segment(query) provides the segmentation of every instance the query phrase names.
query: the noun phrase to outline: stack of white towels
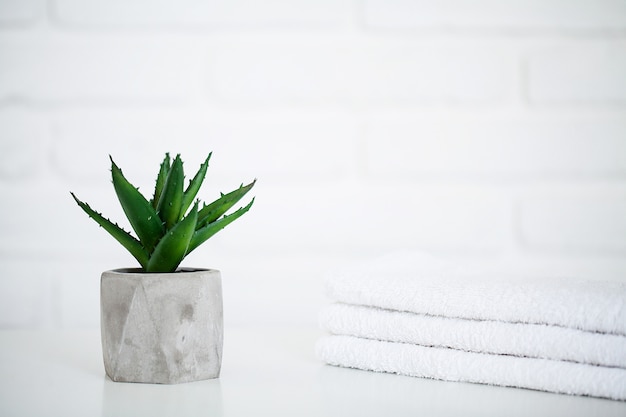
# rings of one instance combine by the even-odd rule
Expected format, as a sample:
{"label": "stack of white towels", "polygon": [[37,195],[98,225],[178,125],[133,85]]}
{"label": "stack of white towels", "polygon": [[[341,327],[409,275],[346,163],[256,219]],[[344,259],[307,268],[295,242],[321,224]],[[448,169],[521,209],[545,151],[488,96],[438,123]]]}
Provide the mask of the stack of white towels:
{"label": "stack of white towels", "polygon": [[626,401],[626,283],[620,282],[555,279],[531,279],[498,275],[456,266],[423,254],[402,253],[385,257],[332,274],[327,281],[327,295],[333,303],[325,307],[320,314],[321,327],[331,335],[324,336],[316,346],[318,357],[327,364],[352,368],[452,381],[462,381],[620,400]]}

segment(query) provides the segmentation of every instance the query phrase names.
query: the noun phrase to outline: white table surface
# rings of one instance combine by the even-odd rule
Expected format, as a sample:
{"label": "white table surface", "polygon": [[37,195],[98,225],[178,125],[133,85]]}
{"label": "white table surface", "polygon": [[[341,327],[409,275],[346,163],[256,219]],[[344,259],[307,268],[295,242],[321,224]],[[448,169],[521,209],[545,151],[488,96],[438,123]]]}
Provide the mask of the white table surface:
{"label": "white table surface", "polygon": [[314,357],[314,343],[321,333],[315,329],[281,328],[226,328],[222,373],[219,379],[176,385],[162,385],[115,383],[104,376],[98,331],[62,332],[0,331],[0,416],[64,416],[153,416],[343,416],[521,416],[626,416],[626,403],[599,399],[560,395],[527,390],[438,381],[324,366]]}

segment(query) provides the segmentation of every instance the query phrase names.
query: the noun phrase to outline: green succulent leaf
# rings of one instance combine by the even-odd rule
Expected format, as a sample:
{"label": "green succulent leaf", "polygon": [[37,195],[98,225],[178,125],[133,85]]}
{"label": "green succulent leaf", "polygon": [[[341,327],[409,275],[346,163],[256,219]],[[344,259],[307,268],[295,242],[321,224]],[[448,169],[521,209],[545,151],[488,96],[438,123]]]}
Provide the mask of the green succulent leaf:
{"label": "green succulent leaf", "polygon": [[182,219],[196,196],[206,175],[209,163],[212,153],[209,154],[205,161],[201,165],[198,171],[194,177],[190,182],[188,186],[183,195],[183,198],[181,206],[180,218]]}
{"label": "green succulent leaf", "polygon": [[151,201],[152,206],[156,211],[158,204],[159,200],[163,190],[171,165],[170,156],[167,152],[163,161],[160,166],[160,169],[157,178],[153,198]]}
{"label": "green succulent leaf", "polygon": [[189,210],[205,178],[212,153],[209,154],[184,190],[185,179],[182,161],[179,154],[172,160],[167,152],[159,168],[152,199],[148,200],[135,186],[128,181],[111,157],[111,172],[113,185],[119,201],[136,237],[91,208],[88,204],[81,201],[71,192],[71,196],[84,212],[103,228],[137,259],[144,272],[153,272],[157,273],[174,272],[188,254],[218,232],[247,212],[253,206],[254,198],[245,206],[230,214],[225,214],[254,187],[256,180],[248,184],[226,194],[220,192],[220,197],[208,205],[202,204],[197,200]]}
{"label": "green succulent leaf", "polygon": [[196,230],[191,240],[187,253],[189,253],[231,223],[247,212],[252,206],[254,202],[254,197],[251,202],[247,206],[240,208],[232,214],[223,217]]}
{"label": "green succulent leaf", "polygon": [[183,188],[184,176],[183,165],[179,155],[177,155],[174,160],[167,176],[167,178],[157,206],[157,211],[167,230],[170,230],[180,219],[183,196]]}
{"label": "green succulent leaf", "polygon": [[227,212],[232,207],[252,189],[256,182],[256,179],[253,182],[245,186],[241,185],[238,189],[226,194],[222,194],[220,198],[202,208],[199,213],[198,225],[198,229],[202,228],[209,224],[214,222]]}
{"label": "green succulent leaf", "polygon": [[151,253],[164,232],[163,225],[154,208],[138,190],[135,186],[130,183],[124,176],[121,170],[114,162],[111,157],[112,168],[111,171],[114,188],[124,212],[130,223],[147,252]]}
{"label": "green succulent leaf", "polygon": [[144,270],[148,263],[148,254],[144,249],[141,243],[126,231],[117,225],[113,223],[91,208],[88,204],[81,201],[72,193],[71,194],[76,202],[86,214],[95,221],[109,233],[113,237],[136,258]]}
{"label": "green succulent leaf", "polygon": [[196,227],[198,208],[196,203],[190,212],[188,216],[178,223],[170,230],[166,233],[157,245],[148,262],[146,268],[146,272],[174,272],[188,252],[188,248]]}

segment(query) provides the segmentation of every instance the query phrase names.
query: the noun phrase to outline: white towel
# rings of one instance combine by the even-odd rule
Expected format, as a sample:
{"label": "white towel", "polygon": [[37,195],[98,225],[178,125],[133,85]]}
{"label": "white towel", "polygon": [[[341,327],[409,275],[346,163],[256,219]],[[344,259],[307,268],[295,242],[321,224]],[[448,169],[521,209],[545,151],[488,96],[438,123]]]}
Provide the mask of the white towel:
{"label": "white towel", "polygon": [[322,327],[336,335],[320,340],[317,354],[324,362],[334,365],[454,381],[465,381],[626,400],[626,283],[561,279],[533,279],[455,265],[418,253],[401,253],[377,259],[333,274],[327,280],[326,295],[337,304],[325,308],[320,316]]}
{"label": "white towel", "polygon": [[362,305],[443,317],[500,321],[513,323],[545,324],[589,331],[626,336],[626,283],[620,282],[572,280],[564,279],[530,279],[492,274],[460,266],[451,266],[444,262],[423,254],[401,253],[382,258],[332,274],[327,281],[326,292],[330,299],[347,304]]}
{"label": "white towel", "polygon": [[626,368],[626,337],[617,335],[595,333],[555,326],[504,322],[489,320],[472,320],[440,317],[336,303],[325,307],[320,313],[319,318],[321,328],[332,334],[354,336],[369,339],[416,344],[424,346],[445,347],[472,352],[513,355],[514,356],[560,360],[596,365]]}
{"label": "white towel", "polygon": [[500,355],[483,354],[443,348],[426,347],[412,344],[370,340],[348,336],[327,336],[318,342],[316,348],[318,356],[327,364],[359,369],[452,381],[460,381],[540,390],[550,392],[589,396],[619,400],[626,400],[626,369],[603,367],[568,362]]}

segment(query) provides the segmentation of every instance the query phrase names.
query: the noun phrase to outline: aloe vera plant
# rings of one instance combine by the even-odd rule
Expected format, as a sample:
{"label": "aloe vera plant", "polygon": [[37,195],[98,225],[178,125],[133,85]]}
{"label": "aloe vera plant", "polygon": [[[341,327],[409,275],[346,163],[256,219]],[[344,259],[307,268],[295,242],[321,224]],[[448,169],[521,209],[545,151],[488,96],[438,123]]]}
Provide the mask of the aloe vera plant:
{"label": "aloe vera plant", "polygon": [[254,185],[256,180],[229,193],[221,193],[220,198],[209,204],[200,204],[199,200],[194,201],[206,174],[211,154],[209,154],[185,190],[183,163],[178,154],[172,162],[169,154],[166,154],[157,176],[154,193],[151,199],[147,199],[124,176],[121,170],[110,157],[113,186],[124,212],[137,236],[135,237],[80,200],[71,192],[72,197],[85,212],[130,252],[145,272],[174,272],[182,261],[188,254],[225,227],[246,213],[252,206],[254,198],[245,206],[238,209],[230,214],[226,214]]}

